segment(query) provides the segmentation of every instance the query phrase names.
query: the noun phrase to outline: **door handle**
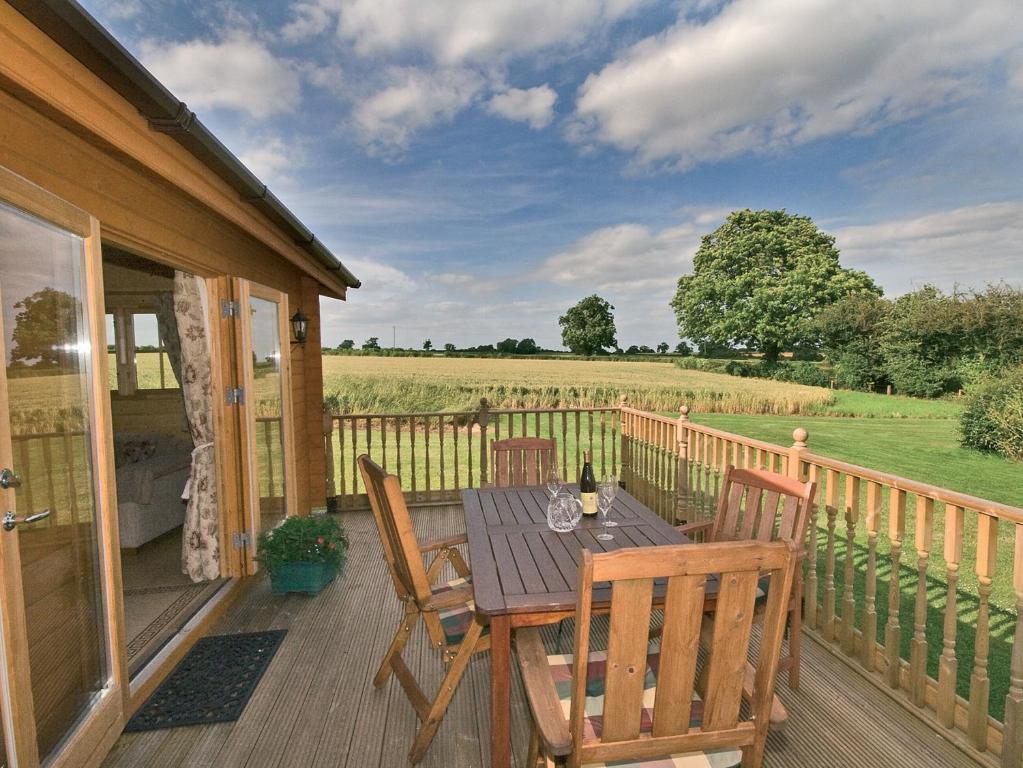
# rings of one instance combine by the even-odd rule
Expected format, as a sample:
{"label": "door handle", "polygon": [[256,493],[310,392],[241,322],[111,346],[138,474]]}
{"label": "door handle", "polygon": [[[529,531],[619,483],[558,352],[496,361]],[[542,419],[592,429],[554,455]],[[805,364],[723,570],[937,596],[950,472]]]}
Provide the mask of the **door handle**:
{"label": "door handle", "polygon": [[4,489],[19,488],[22,482],[21,477],[11,470],[7,468],[3,468],[0,472],[0,488]]}
{"label": "door handle", "polygon": [[52,510],[46,509],[42,511],[25,517],[19,518],[13,512],[8,511],[3,515],[2,522],[2,526],[5,531],[11,531],[20,523],[30,524],[48,518]]}

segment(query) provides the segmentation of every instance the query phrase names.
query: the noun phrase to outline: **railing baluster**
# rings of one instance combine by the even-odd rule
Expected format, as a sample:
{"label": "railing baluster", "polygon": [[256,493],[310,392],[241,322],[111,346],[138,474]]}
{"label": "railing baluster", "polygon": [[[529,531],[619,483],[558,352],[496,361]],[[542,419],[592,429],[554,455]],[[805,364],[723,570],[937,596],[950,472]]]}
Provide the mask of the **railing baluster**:
{"label": "railing baluster", "polygon": [[395,435],[396,469],[395,473],[398,477],[404,489],[404,480],[407,476],[402,463],[401,425],[401,418],[397,416],[394,420]]}
{"label": "railing baluster", "polygon": [[458,491],[461,487],[459,471],[460,467],[458,441],[459,433],[458,417],[452,417],[452,423],[453,445],[453,470],[454,490]]}
{"label": "railing baluster", "polygon": [[989,634],[990,630],[989,603],[997,561],[997,536],[998,518],[983,514],[977,514],[977,526],[976,570],[979,600],[974,647],[974,666],[970,681],[968,734],[974,747],[980,751],[985,751],[987,747],[990,682],[988,674]]}
{"label": "railing baluster", "polygon": [[899,614],[901,605],[901,553],[905,527],[906,492],[892,487],[889,498],[889,534],[891,549],[891,572],[889,581],[888,619],[886,624],[885,635],[886,675],[889,686],[893,688],[899,688],[901,668],[900,660],[901,642],[901,627]]}
{"label": "railing baluster", "polygon": [[842,632],[841,643],[844,651],[849,655],[854,655],[855,625],[855,592],[854,588],[855,572],[855,533],[859,515],[860,497],[860,479],[853,475],[847,475],[844,504],[846,527],[846,538],[842,612]]}
{"label": "railing baluster", "polygon": [[939,721],[947,728],[953,728],[955,724],[955,715],[958,669],[958,660],[956,655],[957,619],[957,585],[963,546],[964,508],[947,504],[945,512],[944,539],[944,558],[946,562],[946,575],[947,589],[943,633],[943,649],[939,662],[937,712]]}
{"label": "railing baluster", "polygon": [[882,487],[876,482],[870,481],[867,486],[866,517],[866,525],[868,556],[865,579],[864,602],[864,613],[862,635],[862,663],[869,670],[874,670],[876,666],[877,628],[876,598],[877,576],[877,541],[880,524],[880,517],[882,502]]}
{"label": "railing baluster", "polygon": [[41,438],[43,460],[43,464],[45,468],[47,497],[48,500],[47,507],[52,510],[57,510],[59,506],[56,499],[56,491],[54,479],[54,463],[52,457],[51,437],[48,436]]}
{"label": "railing baluster", "polygon": [[1010,668],[1010,685],[1005,700],[1003,737],[1001,757],[1001,765],[1005,768],[1019,768],[1020,756],[1023,751],[1023,523],[1015,523],[1014,528],[1013,587],[1015,595],[1016,621]]}
{"label": "railing baluster", "polygon": [[933,535],[934,500],[918,494],[915,517],[915,546],[917,550],[917,589],[914,610],[914,634],[911,642],[910,669],[910,690],[912,699],[915,705],[922,708],[925,704],[927,669],[928,644],[926,636],[926,626],[928,606],[927,597],[927,571]]}
{"label": "railing baluster", "polygon": [[410,469],[411,489],[413,496],[416,496],[418,487],[418,469],[416,457],[416,436],[417,430],[414,416],[409,416]]}
{"label": "railing baluster", "polygon": [[563,410],[561,414],[562,429],[561,442],[562,452],[561,479],[564,483],[569,481],[569,473],[567,447],[568,429],[567,412]]}
{"label": "railing baluster", "polygon": [[580,442],[581,430],[580,432],[581,422],[581,415],[577,410],[575,413],[575,444],[576,448],[575,465],[575,478],[577,483],[578,481],[582,463],[582,447]]}
{"label": "railing baluster", "polygon": [[358,495],[359,472],[357,463],[358,453],[357,430],[356,417],[350,418],[350,424],[352,448],[351,473],[352,479],[352,495]]}
{"label": "railing baluster", "polygon": [[431,421],[429,415],[423,418],[424,444],[424,458],[425,480],[424,484],[426,493],[429,493],[432,489],[431,456]]}
{"label": "railing baluster", "polygon": [[[809,511],[807,571],[804,583],[804,603],[805,623],[807,627],[815,630],[818,626],[818,530],[818,521],[820,505],[820,494],[818,490],[818,495]],[[812,482],[817,483],[819,488],[819,467],[815,464],[811,464],[809,468],[809,477]]]}
{"label": "railing baluster", "polygon": [[346,493],[346,478],[345,469],[346,465],[345,456],[345,430],[344,418],[338,417],[337,421],[338,443],[338,483],[340,490],[338,504],[340,507],[341,499]]}
{"label": "railing baluster", "polygon": [[440,477],[440,483],[439,490],[443,491],[447,491],[446,478],[445,447],[446,432],[444,418],[443,416],[438,416],[439,455]]}
{"label": "railing baluster", "polygon": [[838,503],[839,472],[828,469],[826,475],[825,502],[825,509],[827,517],[827,532],[823,605],[823,614],[822,633],[825,639],[830,641],[835,639],[835,620],[836,594],[834,578],[836,564],[835,545],[835,538]]}
{"label": "railing baluster", "polygon": [[607,466],[606,443],[607,417],[607,412],[601,409],[600,414],[600,444],[601,466],[601,474],[603,478],[608,476]]}

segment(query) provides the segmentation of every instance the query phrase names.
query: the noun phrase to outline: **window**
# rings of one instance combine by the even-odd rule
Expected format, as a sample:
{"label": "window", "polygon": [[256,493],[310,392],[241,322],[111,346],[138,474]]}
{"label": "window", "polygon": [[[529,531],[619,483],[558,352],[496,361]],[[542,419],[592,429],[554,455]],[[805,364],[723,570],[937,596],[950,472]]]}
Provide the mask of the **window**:
{"label": "window", "polygon": [[107,334],[115,342],[107,348],[111,356],[111,389],[122,395],[131,395],[140,391],[179,389],[180,385],[174,374],[159,327],[156,313],[135,308],[117,308],[107,315]]}

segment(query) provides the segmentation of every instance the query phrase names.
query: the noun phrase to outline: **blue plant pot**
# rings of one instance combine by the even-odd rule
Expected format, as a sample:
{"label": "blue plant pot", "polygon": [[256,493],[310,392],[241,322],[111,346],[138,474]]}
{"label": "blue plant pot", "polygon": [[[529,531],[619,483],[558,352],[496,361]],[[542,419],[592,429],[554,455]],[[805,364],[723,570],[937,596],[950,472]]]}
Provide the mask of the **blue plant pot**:
{"label": "blue plant pot", "polygon": [[277,572],[271,575],[272,593],[277,594],[283,594],[293,592],[298,592],[310,595],[316,595],[336,577],[338,570],[329,564],[320,562],[295,562],[283,564]]}

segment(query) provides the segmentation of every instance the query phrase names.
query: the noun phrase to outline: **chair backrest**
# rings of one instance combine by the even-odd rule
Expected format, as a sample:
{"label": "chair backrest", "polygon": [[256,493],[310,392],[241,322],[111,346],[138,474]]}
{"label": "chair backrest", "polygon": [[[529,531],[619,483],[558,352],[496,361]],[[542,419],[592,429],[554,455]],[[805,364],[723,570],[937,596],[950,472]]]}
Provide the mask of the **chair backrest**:
{"label": "chair backrest", "polygon": [[[795,562],[792,545],[782,542],[727,542],[708,544],[635,548],[597,554],[584,550],[580,570],[569,726],[574,741],[568,766],[731,748],[763,750]],[[593,584],[610,581],[612,591],[602,713],[585,713]],[[766,572],[782,588],[769,590],[748,717],[742,717],[741,700],[759,580]],[[648,700],[644,703],[651,611],[656,579],[666,579],[663,607],[663,623],[651,724]],[[706,647],[706,689],[703,693],[701,726],[690,727],[706,592],[717,588],[717,605],[712,637]],[[602,716],[600,737],[584,740],[584,717]]]}
{"label": "chair backrest", "polygon": [[557,466],[556,458],[557,448],[556,439],[523,437],[492,441],[490,450],[493,485],[500,487],[523,486],[536,486],[544,484],[550,470]]}
{"label": "chair backrest", "polygon": [[358,462],[374,517],[386,561],[399,599],[404,600],[408,598],[420,601],[430,596],[432,592],[406,503],[397,477],[388,474],[366,454],[358,456]]}
{"label": "chair backrest", "polygon": [[803,482],[771,471],[737,468],[730,465],[726,471],[710,538],[713,542],[740,540],[775,541],[795,542],[798,547],[804,547],[810,510],[814,502],[816,487],[813,482]]}

